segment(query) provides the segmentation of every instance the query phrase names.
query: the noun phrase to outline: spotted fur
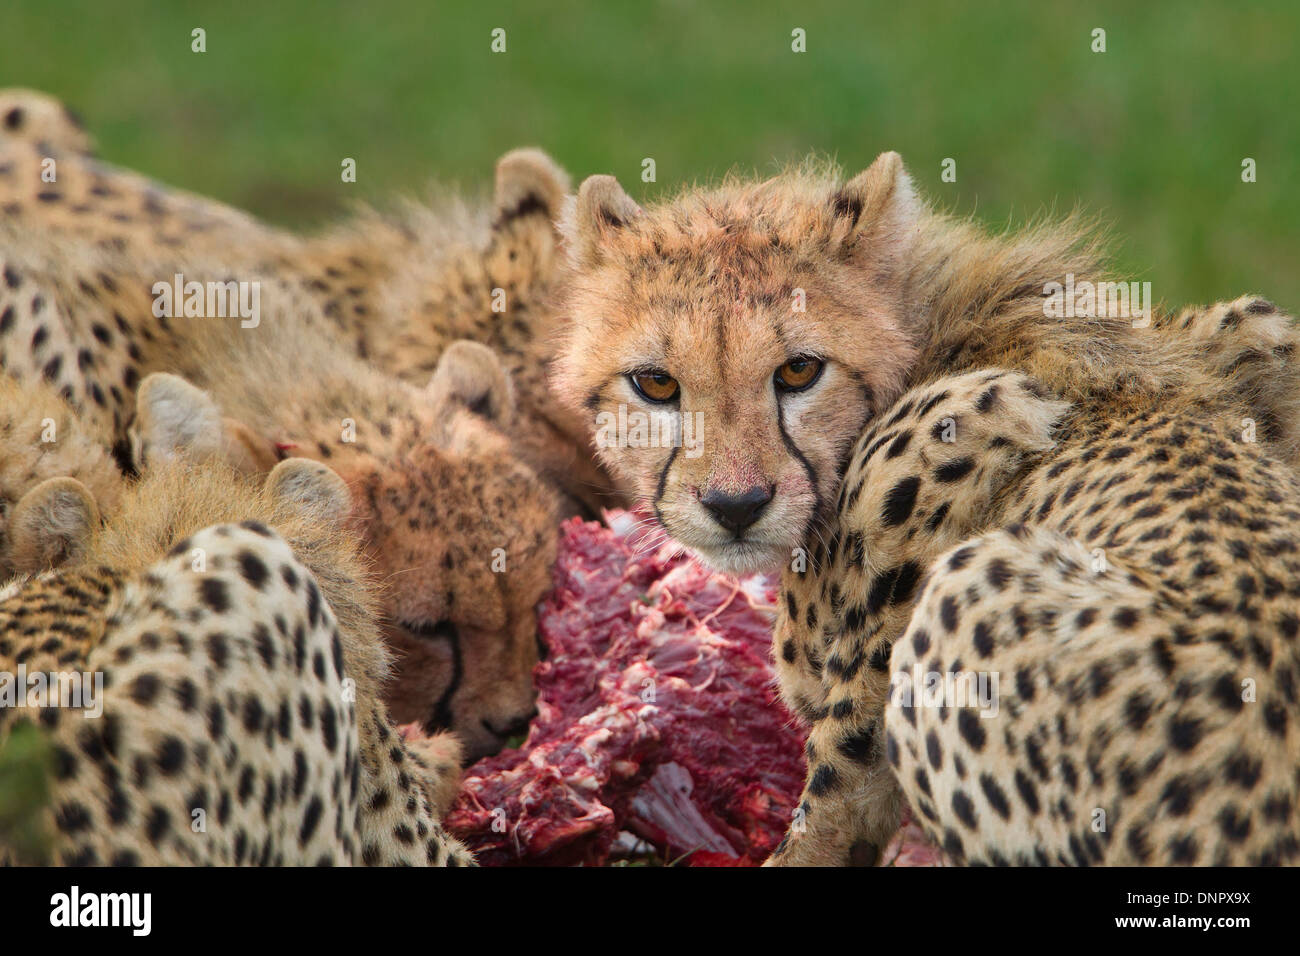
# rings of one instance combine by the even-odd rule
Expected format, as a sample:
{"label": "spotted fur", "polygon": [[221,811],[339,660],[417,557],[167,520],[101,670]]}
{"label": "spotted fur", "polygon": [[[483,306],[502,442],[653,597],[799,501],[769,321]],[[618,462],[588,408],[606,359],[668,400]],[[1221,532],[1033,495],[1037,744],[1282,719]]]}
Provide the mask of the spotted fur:
{"label": "spotted fur", "polygon": [[78,116],[59,100],[41,92],[19,88],[0,89],[0,141],[31,143],[42,153],[79,154],[92,155],[95,143]]}
{"label": "spotted fur", "polygon": [[27,493],[48,479],[66,477],[77,479],[99,508],[110,511],[116,507],[123,480],[118,465],[105,448],[103,438],[90,429],[53,389],[39,384],[24,386],[0,373],[0,581],[6,580],[23,564],[23,570],[34,570],[12,553],[8,533],[8,526],[19,503]]}
{"label": "spotted fur", "polygon": [[[246,864],[439,864],[472,862],[466,852],[442,830],[437,819],[457,770],[452,759],[433,767],[398,735],[379,696],[390,660],[378,632],[372,583],[354,544],[321,509],[322,499],[347,500],[341,484],[320,465],[294,458],[277,467],[264,490],[209,461],[200,469],[180,459],[152,468],[105,527],[94,531],[84,559],[35,577],[17,579],[0,593],[1,669],[103,675],[102,715],[90,718],[68,707],[0,708],[0,749],[24,721],[37,726],[50,745],[50,804],[35,817],[47,835],[48,861],[67,865]],[[15,847],[0,844],[0,860],[28,863]]]}
{"label": "spotted fur", "polygon": [[537,659],[535,604],[548,586],[555,545],[556,494],[517,456],[509,431],[516,418],[511,382],[489,350],[472,342],[447,351],[439,372],[421,389],[397,380],[351,354],[296,283],[252,271],[242,280],[260,283],[261,323],[244,329],[237,318],[154,316],[152,286],[174,272],[202,275],[202,254],[151,259],[142,252],[122,253],[64,236],[32,235],[13,223],[0,227],[0,262],[7,280],[0,287],[0,312],[10,319],[0,330],[0,357],[9,376],[56,390],[81,412],[91,430],[131,454],[136,441],[135,390],[151,372],[177,372],[205,390],[226,426],[226,459],[244,470],[263,470],[289,454],[316,458],[340,473],[353,492],[353,523],[385,580],[385,633],[403,662],[390,698],[399,720],[460,732],[472,758],[493,752],[530,717],[533,707],[532,667]]}
{"label": "spotted fur", "polygon": [[[1300,859],[1294,768],[1298,753],[1287,727],[1298,718],[1300,590],[1293,538],[1300,522],[1300,481],[1273,447],[1240,431],[1233,403],[1122,405],[1101,416],[1077,405],[1049,442],[1037,441],[1017,405],[1038,403],[1040,424],[1058,417],[1063,406],[1033,379],[1016,386],[995,370],[937,379],[906,394],[860,441],[843,485],[838,520],[811,556],[811,573],[784,575],[784,607],[777,626],[783,691],[813,725],[801,820],[774,859],[785,864],[841,863],[871,857],[897,824],[901,798],[912,804],[928,834],[956,860],[974,863],[1262,865]],[[970,698],[925,704],[917,677],[985,674],[999,682],[995,713]]]}
{"label": "spotted fur", "polygon": [[[566,222],[574,255],[563,301],[573,325],[558,379],[576,405],[633,400],[628,373],[652,365],[680,383],[677,408],[706,414],[703,455],[688,462],[673,449],[608,452],[613,466],[631,472],[670,533],[722,568],[779,561],[784,573],[774,649],[785,699],[812,724],[805,791],[773,864],[842,864],[875,860],[909,799],[931,836],[967,862],[1291,863],[1297,856],[1296,776],[1298,574],[1293,551],[1300,494],[1293,466],[1297,384],[1289,369],[1293,322],[1257,296],[1147,323],[1117,316],[1047,314],[1047,283],[1106,279],[1095,237],[1075,221],[997,237],[929,210],[915,196],[898,157],[889,153],[848,183],[823,167],[800,169],[761,183],[735,179],[643,211],[606,176],[586,181]],[[1002,675],[999,716],[981,720],[971,708],[885,706],[890,687],[917,663],[933,673],[985,669]],[[770,511],[743,534],[722,535],[699,506],[714,485],[734,490],[747,482],[772,486]],[[823,361],[821,378],[793,396],[773,387],[774,370],[800,354]],[[1090,570],[1098,548],[1110,571]],[[1109,829],[1089,830],[1099,809]]]}
{"label": "spotted fur", "polygon": [[[581,421],[551,395],[546,382],[559,324],[549,299],[559,266],[558,238],[553,225],[569,183],[567,175],[540,149],[519,149],[506,154],[497,164],[495,196],[490,206],[467,203],[446,193],[387,215],[366,211],[318,236],[302,237],[270,226],[223,204],[182,192],[82,155],[72,131],[46,137],[40,149],[27,137],[0,138],[0,208],[19,228],[69,236],[159,264],[163,276],[170,254],[185,256],[191,277],[199,281],[256,275],[280,279],[313,305],[321,321],[360,356],[415,385],[427,381],[448,346],[464,338],[489,346],[501,357],[518,390],[520,426],[511,433],[520,456],[561,494],[564,511],[589,515],[623,500],[619,486],[594,462]],[[63,107],[38,93],[0,90],[0,103],[50,100],[40,115]],[[49,152],[59,162],[58,184],[41,184],[40,165]]]}

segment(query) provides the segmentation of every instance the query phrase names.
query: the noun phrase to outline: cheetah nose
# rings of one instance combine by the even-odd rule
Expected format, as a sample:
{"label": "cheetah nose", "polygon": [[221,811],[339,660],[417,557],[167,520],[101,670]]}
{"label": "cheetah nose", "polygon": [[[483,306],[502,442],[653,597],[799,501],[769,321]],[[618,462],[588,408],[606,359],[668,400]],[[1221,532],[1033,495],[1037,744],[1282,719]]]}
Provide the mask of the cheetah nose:
{"label": "cheetah nose", "polygon": [[519,715],[511,719],[505,727],[499,728],[495,726],[485,718],[481,721],[485,728],[495,735],[504,739],[527,733],[532,720],[538,715],[538,709],[534,706],[528,713]]}
{"label": "cheetah nose", "polygon": [[717,491],[709,491],[700,498],[701,503],[712,515],[719,524],[738,535],[755,522],[772,499],[772,489],[754,486],[739,494],[729,494]]}

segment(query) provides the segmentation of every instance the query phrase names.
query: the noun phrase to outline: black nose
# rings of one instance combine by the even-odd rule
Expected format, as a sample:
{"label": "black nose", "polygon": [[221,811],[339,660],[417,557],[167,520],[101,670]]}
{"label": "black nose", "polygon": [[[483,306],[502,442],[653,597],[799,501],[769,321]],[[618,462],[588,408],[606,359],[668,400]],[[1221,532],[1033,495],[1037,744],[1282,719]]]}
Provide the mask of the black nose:
{"label": "black nose", "polygon": [[735,495],[711,490],[701,497],[701,502],[721,525],[737,535],[756,521],[772,498],[771,489],[754,486],[743,492]]}
{"label": "black nose", "polygon": [[504,727],[499,728],[491,723],[486,718],[482,719],[483,726],[496,736],[503,738],[508,738],[527,733],[529,729],[531,722],[538,714],[537,708],[533,707],[529,713],[519,715],[509,720]]}

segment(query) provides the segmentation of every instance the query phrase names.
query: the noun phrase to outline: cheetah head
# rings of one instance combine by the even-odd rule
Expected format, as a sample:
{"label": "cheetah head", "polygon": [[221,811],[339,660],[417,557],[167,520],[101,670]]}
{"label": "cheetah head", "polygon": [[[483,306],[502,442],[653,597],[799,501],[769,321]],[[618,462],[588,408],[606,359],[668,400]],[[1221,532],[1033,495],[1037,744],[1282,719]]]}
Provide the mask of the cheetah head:
{"label": "cheetah head", "polygon": [[[470,760],[498,751],[508,738],[524,731],[535,710],[532,670],[540,657],[535,607],[550,585],[556,542],[555,494],[519,459],[506,433],[515,413],[512,386],[494,351],[463,340],[449,346],[425,389],[400,386],[401,413],[382,421],[356,420],[357,441],[321,448],[306,440],[292,446],[292,454],[318,457],[346,482],[352,500],[348,526],[359,539],[379,583],[383,634],[396,663],[384,694],[391,714],[399,723],[418,723],[428,732],[454,730]],[[137,412],[139,454],[147,464],[160,454],[153,447],[184,447],[189,458],[201,450],[247,472],[273,457],[274,443],[220,413],[209,396],[173,375],[147,377],[140,392],[145,407]]]}
{"label": "cheetah head", "polygon": [[[58,393],[44,383],[23,383],[0,373],[0,582],[16,572],[30,572],[54,564],[75,553],[75,533],[79,526],[77,515],[78,495],[64,479],[72,479],[91,504],[112,511],[121,493],[124,482],[117,463]],[[45,527],[51,532],[44,544],[25,548],[14,539],[24,521],[32,525],[29,531]],[[30,494],[43,484],[46,488],[40,496]]]}
{"label": "cheetah head", "polygon": [[666,533],[721,571],[771,570],[787,562],[828,512],[843,468],[842,461],[870,415],[897,397],[915,352],[903,305],[904,264],[916,238],[922,207],[897,154],[887,153],[847,184],[828,173],[803,168],[763,182],[729,180],[713,190],[687,192],[676,199],[644,211],[608,175],[587,178],[562,221],[570,259],[560,304],[568,325],[552,383],[563,399],[587,417],[604,464],[633,484]]}
{"label": "cheetah head", "polygon": [[540,656],[535,607],[550,585],[556,545],[556,501],[554,492],[520,461],[504,429],[513,414],[512,388],[493,351],[477,343],[457,342],[445,352],[429,385],[411,402],[423,437],[391,455],[337,466],[354,490],[354,515],[363,531],[385,589],[386,636],[398,660],[387,701],[397,721],[419,723],[426,731],[455,730],[470,760],[498,751],[509,737],[523,733],[535,711],[532,671]]}

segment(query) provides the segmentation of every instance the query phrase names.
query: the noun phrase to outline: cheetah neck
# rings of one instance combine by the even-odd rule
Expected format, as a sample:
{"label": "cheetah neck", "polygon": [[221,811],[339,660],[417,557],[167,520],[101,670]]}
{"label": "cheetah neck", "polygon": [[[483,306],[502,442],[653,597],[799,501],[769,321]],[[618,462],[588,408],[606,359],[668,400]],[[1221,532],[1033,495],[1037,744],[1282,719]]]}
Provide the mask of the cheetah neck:
{"label": "cheetah neck", "polygon": [[903,289],[907,313],[922,317],[915,328],[920,350],[907,384],[915,385],[941,375],[982,367],[1002,367],[1023,370],[1072,403],[1096,403],[1099,399],[1141,405],[1167,401],[1171,391],[1187,392],[1191,381],[1178,351],[1135,326],[1133,318],[1078,314],[1057,317],[1045,304],[1052,283],[1097,283],[1113,279],[1105,264],[1101,240],[1094,228],[1076,218],[1033,226],[1015,233],[988,235],[971,223],[934,215],[922,230]]}

